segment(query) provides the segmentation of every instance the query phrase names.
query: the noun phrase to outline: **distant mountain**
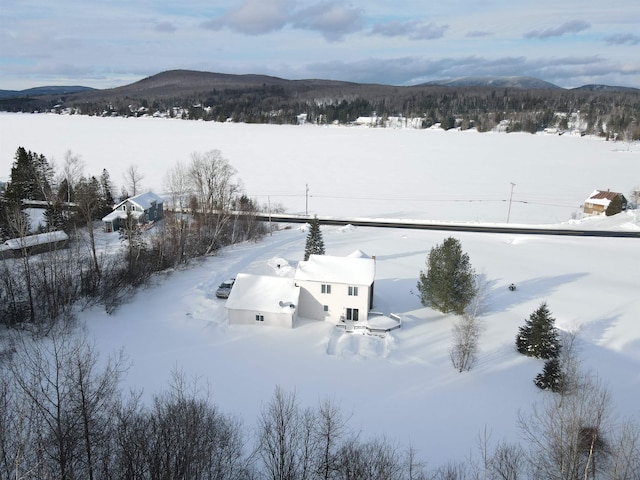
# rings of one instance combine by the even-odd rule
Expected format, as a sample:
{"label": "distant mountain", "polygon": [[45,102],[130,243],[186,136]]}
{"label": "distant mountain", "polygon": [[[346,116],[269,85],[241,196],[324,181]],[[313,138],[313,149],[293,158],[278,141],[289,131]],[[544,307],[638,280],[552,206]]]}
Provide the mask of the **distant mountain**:
{"label": "distant mountain", "polygon": [[53,95],[65,95],[96,90],[92,88],[81,86],[45,86],[41,87],[37,87],[18,91],[16,90],[0,90],[0,98],[35,97]]}
{"label": "distant mountain", "polygon": [[474,128],[482,132],[502,127],[510,132],[524,131],[533,133],[554,127],[559,121],[554,112],[592,111],[592,105],[598,105],[597,113],[581,120],[580,127],[585,133],[605,134],[613,138],[630,128],[629,120],[640,116],[640,89],[590,85],[576,89],[566,89],[545,81],[525,76],[503,77],[469,77],[436,81],[420,85],[404,86],[362,83],[317,79],[290,80],[272,76],[252,74],[241,75],[172,69],[120,87],[100,90],[83,87],[46,87],[15,92],[0,92],[0,111],[25,112],[54,112],[107,116],[150,116],[226,122],[289,124],[305,123],[324,124],[349,124],[364,116],[401,124],[408,123],[418,128],[427,128],[438,124],[443,128]]}
{"label": "distant mountain", "polygon": [[640,92],[640,89],[631,87],[616,86],[612,86],[599,84],[590,84],[579,87],[573,88],[572,90],[584,91],[601,92],[632,92],[636,93]]}
{"label": "distant mountain", "polygon": [[528,89],[562,89],[559,86],[536,78],[525,76],[512,76],[510,77],[464,77],[449,79],[445,79],[427,82],[421,85],[437,85],[451,87],[492,87],[505,88]]}

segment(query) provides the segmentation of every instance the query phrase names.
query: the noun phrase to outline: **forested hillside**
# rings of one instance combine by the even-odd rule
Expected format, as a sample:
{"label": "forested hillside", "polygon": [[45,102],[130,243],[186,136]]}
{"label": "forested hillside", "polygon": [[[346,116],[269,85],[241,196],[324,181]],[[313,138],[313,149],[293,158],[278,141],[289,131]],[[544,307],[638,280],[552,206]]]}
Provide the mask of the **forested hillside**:
{"label": "forested hillside", "polygon": [[168,71],[142,80],[133,84],[108,90],[94,90],[64,95],[26,96],[0,99],[0,111],[51,111],[90,115],[113,116],[134,116],[149,115],[220,121],[253,123],[296,124],[302,120],[315,124],[350,123],[363,116],[375,118],[371,125],[384,126],[390,117],[411,118],[413,127],[426,128],[439,124],[443,128],[476,128],[480,131],[489,131],[499,126],[506,131],[524,131],[534,133],[551,127],[562,131],[572,130],[619,139],[640,139],[640,90],[602,86],[587,86],[575,89],[549,88],[530,88],[528,83],[512,86],[448,86],[438,85],[398,86],[354,83],[324,80],[291,80],[259,75],[235,75],[188,71]]}

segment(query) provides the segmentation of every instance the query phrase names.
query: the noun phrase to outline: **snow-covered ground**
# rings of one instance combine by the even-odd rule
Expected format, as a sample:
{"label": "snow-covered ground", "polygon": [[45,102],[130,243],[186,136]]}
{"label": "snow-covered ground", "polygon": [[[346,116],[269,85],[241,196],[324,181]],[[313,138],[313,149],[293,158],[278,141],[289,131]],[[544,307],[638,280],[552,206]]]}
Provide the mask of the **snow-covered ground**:
{"label": "snow-covered ground", "polygon": [[[459,374],[449,363],[453,318],[422,307],[416,294],[416,281],[430,249],[449,235],[443,232],[345,227],[322,227],[327,254],[347,255],[358,249],[376,257],[375,311],[400,314],[403,326],[384,337],[341,334],[329,323],[306,322],[292,330],[255,326],[228,326],[223,301],[214,297],[217,284],[239,272],[278,274],[275,264],[294,266],[303,256],[306,232],[293,225],[255,243],[235,245],[184,270],[164,274],[110,316],[98,309],[81,312],[81,319],[105,353],[123,346],[133,362],[126,383],[144,391],[147,398],[165,388],[172,369],[179,369],[211,385],[214,401],[225,411],[238,414],[249,427],[277,384],[296,392],[304,404],[310,406],[326,397],[334,399],[365,436],[383,434],[405,445],[411,443],[432,467],[448,460],[464,460],[476,448],[477,435],[486,428],[494,441],[519,439],[515,419],[545,395],[532,382],[544,363],[516,354],[514,343],[517,327],[545,300],[561,329],[580,330],[580,355],[586,368],[595,371],[611,391],[617,415],[639,415],[640,374],[640,239],[467,234],[455,234],[489,287],[478,362],[471,372]],[[532,203],[513,203],[511,223],[548,224],[567,222],[593,188],[609,188],[626,193],[640,181],[639,149],[587,138],[426,131],[213,124],[149,119],[110,119],[0,114],[2,174],[8,176],[10,161],[18,145],[61,161],[66,148],[82,155],[91,174],[107,167],[115,181],[129,164],[137,163],[148,187],[160,185],[165,170],[177,160],[187,160],[189,152],[219,148],[237,169],[249,195],[284,203],[292,211],[304,212],[304,184],[310,183],[309,211],[321,215],[360,215],[459,221],[505,222],[511,182],[515,182],[514,200],[530,199]],[[576,220],[609,228],[640,229],[636,210],[608,218]],[[506,287],[513,282],[519,287],[513,293]]]}
{"label": "snow-covered ground", "polygon": [[105,167],[116,185],[123,185],[123,174],[130,165],[136,165],[144,176],[143,187],[162,194],[166,171],[178,161],[188,162],[191,153],[218,149],[236,169],[248,195],[262,204],[282,203],[289,213],[315,213],[319,215],[411,218],[450,221],[487,222],[506,222],[511,189],[514,182],[510,223],[543,224],[563,222],[575,216],[583,202],[594,189],[609,189],[627,194],[634,187],[640,186],[639,144],[606,142],[598,138],[553,135],[509,134],[407,129],[383,129],[363,127],[337,127],[254,125],[146,118],[104,118],[77,116],[14,114],[0,113],[0,180],[8,180],[12,160],[19,145],[43,155],[61,167],[66,150],[81,155],[86,165],[85,172],[98,176]]}

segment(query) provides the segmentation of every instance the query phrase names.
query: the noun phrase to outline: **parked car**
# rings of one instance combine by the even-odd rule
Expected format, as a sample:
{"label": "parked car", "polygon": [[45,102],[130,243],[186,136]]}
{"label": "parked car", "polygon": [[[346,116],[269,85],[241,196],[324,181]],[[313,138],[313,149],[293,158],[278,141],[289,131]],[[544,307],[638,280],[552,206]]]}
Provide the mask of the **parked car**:
{"label": "parked car", "polygon": [[235,279],[230,279],[221,283],[216,291],[216,297],[219,298],[228,298],[235,281]]}

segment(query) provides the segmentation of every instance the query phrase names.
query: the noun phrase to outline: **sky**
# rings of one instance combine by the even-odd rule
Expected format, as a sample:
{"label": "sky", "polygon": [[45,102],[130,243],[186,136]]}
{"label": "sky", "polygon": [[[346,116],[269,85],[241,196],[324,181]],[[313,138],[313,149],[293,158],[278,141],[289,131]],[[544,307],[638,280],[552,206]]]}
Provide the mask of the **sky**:
{"label": "sky", "polygon": [[265,74],[291,79],[315,78],[398,85],[411,85],[434,80],[471,76],[532,76],[568,88],[592,83],[640,87],[640,4],[637,0],[597,1],[451,0],[447,1],[407,0],[400,2],[377,0],[347,2],[338,0],[183,0],[178,3],[158,0],[120,0],[87,2],[78,0],[3,0],[0,10],[0,89],[21,89],[47,85],[80,85],[98,88],[110,88],[125,85],[166,70],[185,69],[237,74]]}

